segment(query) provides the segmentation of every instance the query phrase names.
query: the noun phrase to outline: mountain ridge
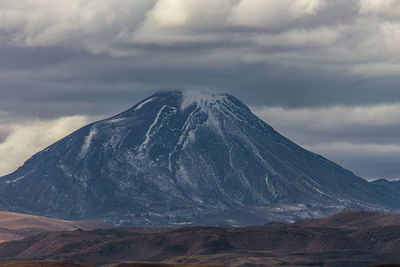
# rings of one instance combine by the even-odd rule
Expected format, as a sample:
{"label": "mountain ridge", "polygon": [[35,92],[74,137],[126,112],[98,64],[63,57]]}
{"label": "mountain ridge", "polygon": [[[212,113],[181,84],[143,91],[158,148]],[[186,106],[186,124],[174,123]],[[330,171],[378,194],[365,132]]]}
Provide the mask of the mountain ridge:
{"label": "mountain ridge", "polygon": [[0,179],[0,208],[8,210],[69,219],[101,219],[121,225],[216,224],[241,225],[261,223],[270,220],[294,221],[303,218],[318,217],[348,208],[395,212],[399,211],[400,194],[384,181],[370,183],[323,157],[302,148],[275,131],[272,127],[254,115],[248,107],[239,100],[229,94],[207,94],[196,92],[171,91],[156,93],[142,100],[127,110],[109,118],[85,126],[33,156],[15,172]]}

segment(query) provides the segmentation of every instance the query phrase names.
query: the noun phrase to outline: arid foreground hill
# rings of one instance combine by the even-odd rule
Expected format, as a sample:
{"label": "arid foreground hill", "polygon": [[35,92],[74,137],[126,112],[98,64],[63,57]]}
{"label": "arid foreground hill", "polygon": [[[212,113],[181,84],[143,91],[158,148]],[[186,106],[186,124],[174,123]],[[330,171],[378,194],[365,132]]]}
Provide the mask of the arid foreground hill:
{"label": "arid foreground hill", "polygon": [[293,224],[271,223],[265,225],[239,228],[229,227],[191,227],[169,228],[133,228],[86,231],[78,231],[45,233],[18,241],[9,242],[0,244],[0,261],[4,263],[13,261],[51,259],[82,262],[99,265],[131,261],[144,261],[178,263],[209,263],[236,266],[247,266],[251,264],[269,266],[362,266],[370,264],[391,263],[400,263],[400,215],[383,215],[370,212],[347,211],[322,219],[303,221]]}
{"label": "arid foreground hill", "polygon": [[85,230],[104,229],[109,228],[112,226],[105,223],[97,221],[74,221],[60,220],[23,214],[19,213],[8,212],[0,211],[0,243],[15,240],[22,239],[25,237],[34,235],[45,232],[54,231],[71,231],[80,229]]}
{"label": "arid foreground hill", "polygon": [[79,263],[64,262],[56,261],[25,261],[23,262],[15,262],[7,264],[1,265],[0,267],[95,267],[97,266]]}
{"label": "arid foreground hill", "polygon": [[[24,261],[22,262],[15,262],[7,264],[0,265],[0,267],[98,267],[93,265],[78,263],[67,262],[55,261]],[[109,266],[107,267],[224,267],[221,265],[212,265],[206,264],[208,265],[190,264],[175,264],[153,263],[144,263],[138,262],[136,263],[122,263]]]}

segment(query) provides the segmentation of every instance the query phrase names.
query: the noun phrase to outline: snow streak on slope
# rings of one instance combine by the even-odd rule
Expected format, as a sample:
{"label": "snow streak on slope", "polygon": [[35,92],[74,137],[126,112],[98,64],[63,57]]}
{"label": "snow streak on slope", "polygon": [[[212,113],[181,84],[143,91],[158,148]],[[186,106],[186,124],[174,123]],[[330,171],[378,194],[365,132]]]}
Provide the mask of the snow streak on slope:
{"label": "snow streak on slope", "polygon": [[145,135],[145,139],[141,146],[141,149],[145,148],[149,142],[150,138],[151,132],[154,126],[158,123],[160,116],[165,108],[168,106],[164,105],[157,114],[153,122],[150,126]]}
{"label": "snow streak on slope", "polygon": [[139,110],[140,109],[146,104],[152,102],[150,101],[154,101],[152,100],[155,98],[151,97],[150,98],[144,101],[138,105],[135,109],[135,110]]}
{"label": "snow streak on slope", "polygon": [[92,138],[95,136],[96,132],[96,128],[93,126],[88,135],[88,136],[85,137],[84,142],[82,146],[81,150],[79,154],[79,157],[82,158],[85,156],[88,151],[92,141]]}

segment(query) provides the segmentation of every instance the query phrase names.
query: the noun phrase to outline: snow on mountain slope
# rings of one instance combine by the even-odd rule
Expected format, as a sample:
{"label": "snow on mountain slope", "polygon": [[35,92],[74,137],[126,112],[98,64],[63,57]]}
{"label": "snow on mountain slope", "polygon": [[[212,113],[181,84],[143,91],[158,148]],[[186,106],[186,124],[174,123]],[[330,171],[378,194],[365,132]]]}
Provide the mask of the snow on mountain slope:
{"label": "snow on mountain slope", "polygon": [[173,91],[157,93],[145,99],[126,111],[107,119],[87,125],[35,155],[15,172],[0,179],[0,208],[8,210],[69,219],[102,219],[117,224],[146,225],[157,225],[190,223],[236,225],[262,223],[270,219],[288,221],[300,218],[317,217],[346,208],[354,208],[396,212],[399,208],[400,194],[393,190],[388,190],[384,183],[377,184],[370,183],[324,158],[298,146],[278,133],[274,129],[254,115],[242,102],[231,95]]}

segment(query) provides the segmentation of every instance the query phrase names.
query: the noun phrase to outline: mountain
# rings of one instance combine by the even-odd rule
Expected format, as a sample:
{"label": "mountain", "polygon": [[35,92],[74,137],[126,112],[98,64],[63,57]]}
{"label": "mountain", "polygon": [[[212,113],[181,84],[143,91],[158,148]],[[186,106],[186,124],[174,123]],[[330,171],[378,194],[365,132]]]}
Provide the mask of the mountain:
{"label": "mountain", "polygon": [[251,112],[249,108],[235,97],[227,94],[210,94],[174,91],[157,93],[141,101],[128,110],[110,118],[87,125],[31,157],[18,170],[0,179],[0,209],[66,219],[100,219],[119,225],[164,225],[173,224],[240,225],[259,224],[269,220],[292,221],[302,218],[318,217],[348,208],[373,210],[387,212],[399,212],[400,202],[400,192],[391,188],[391,183],[380,182],[370,183],[338,165],[297,145],[281,135]]}
{"label": "mountain", "polygon": [[5,262],[26,260],[55,259],[66,261],[77,261],[100,265],[134,261],[181,263],[221,264],[229,266],[361,266],[371,264],[400,262],[400,215],[384,215],[370,212],[346,211],[324,219],[304,221],[292,224],[270,223],[260,226],[238,227],[188,227],[142,228],[120,228],[104,230],[57,232],[45,233],[22,240],[0,244],[0,263]]}
{"label": "mountain", "polygon": [[98,221],[73,221],[59,220],[29,215],[10,212],[0,212],[0,243],[15,240],[22,239],[25,237],[45,232],[54,231],[70,231],[80,229],[85,230],[106,229],[112,226]]}

